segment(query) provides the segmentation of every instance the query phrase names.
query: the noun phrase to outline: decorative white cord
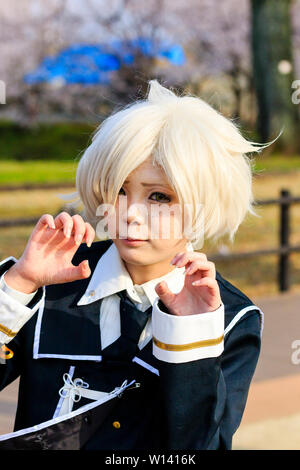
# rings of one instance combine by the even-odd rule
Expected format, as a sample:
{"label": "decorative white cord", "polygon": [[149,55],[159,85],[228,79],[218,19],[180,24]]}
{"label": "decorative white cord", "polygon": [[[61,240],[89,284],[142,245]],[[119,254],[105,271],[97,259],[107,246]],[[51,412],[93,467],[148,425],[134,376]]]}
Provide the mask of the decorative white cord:
{"label": "decorative white cord", "polygon": [[[125,380],[120,387],[116,387],[114,390],[109,393],[109,395],[113,394],[117,394],[119,398],[122,396],[123,390],[127,388],[128,387],[127,380]],[[132,385],[130,384],[134,383],[134,386],[129,388],[135,388],[140,387],[140,383],[134,382],[133,381],[128,385]]]}
{"label": "decorative white cord", "polygon": [[81,398],[82,394],[82,389],[87,389],[89,386],[89,384],[85,382],[81,379],[77,378],[73,381],[71,377],[68,373],[64,373],[63,378],[65,384],[59,391],[59,395],[64,398],[69,398],[69,411],[71,411],[72,406],[74,402],[78,402]]}
{"label": "decorative white cord", "polygon": [[63,378],[64,382],[64,386],[60,388],[59,395],[64,398],[63,404],[62,404],[59,415],[62,415],[66,413],[70,413],[72,410],[74,402],[78,402],[82,397],[94,400],[99,400],[106,397],[110,395],[116,395],[119,397],[121,397],[124,390],[131,385],[134,384],[131,388],[135,388],[141,385],[133,380],[129,385],[127,380],[124,381],[121,386],[115,388],[110,392],[104,392],[92,390],[87,390],[90,385],[79,378],[73,380],[69,373],[64,373]]}
{"label": "decorative white cord", "polygon": [[[61,414],[57,415],[56,417],[36,425],[19,430],[8,434],[0,435],[0,441],[4,441],[16,437],[21,436],[47,428],[49,428],[53,425],[62,422],[86,412],[87,411],[94,409],[99,406],[102,402],[104,403],[113,398],[107,397],[102,400],[97,400],[93,403],[85,405],[70,413],[65,415]],[[130,389],[140,387],[141,385],[140,383],[136,383],[134,379],[123,389],[127,388]],[[126,382],[123,382],[122,386],[116,388],[122,388]],[[131,387],[132,383],[134,385]]]}

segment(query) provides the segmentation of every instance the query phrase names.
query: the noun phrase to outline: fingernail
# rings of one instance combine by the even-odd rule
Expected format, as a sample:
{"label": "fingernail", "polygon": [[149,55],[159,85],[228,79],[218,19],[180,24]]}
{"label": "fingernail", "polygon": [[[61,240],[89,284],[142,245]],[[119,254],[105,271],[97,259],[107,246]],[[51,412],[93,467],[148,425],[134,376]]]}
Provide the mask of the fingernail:
{"label": "fingernail", "polygon": [[82,236],[81,235],[77,235],[75,238],[75,242],[78,246],[79,245],[81,244]]}

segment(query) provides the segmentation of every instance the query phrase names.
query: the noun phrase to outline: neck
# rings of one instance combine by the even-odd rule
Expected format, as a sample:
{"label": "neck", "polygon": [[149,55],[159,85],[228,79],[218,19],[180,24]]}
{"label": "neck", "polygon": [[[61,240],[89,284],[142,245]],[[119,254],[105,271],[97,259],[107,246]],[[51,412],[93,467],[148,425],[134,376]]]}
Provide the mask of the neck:
{"label": "neck", "polygon": [[125,266],[132,280],[133,284],[137,284],[140,285],[151,280],[161,277],[176,269],[175,267],[170,265],[168,260],[166,263],[162,264],[141,266],[130,264],[124,262]]}

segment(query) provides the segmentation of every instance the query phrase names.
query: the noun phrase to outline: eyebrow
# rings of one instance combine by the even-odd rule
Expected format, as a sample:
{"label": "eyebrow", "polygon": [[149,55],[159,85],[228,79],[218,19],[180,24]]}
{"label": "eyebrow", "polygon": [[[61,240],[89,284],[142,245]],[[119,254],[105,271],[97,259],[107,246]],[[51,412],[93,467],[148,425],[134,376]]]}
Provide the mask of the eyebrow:
{"label": "eyebrow", "polygon": [[[157,182],[150,183],[146,183],[142,182],[141,185],[145,187],[158,186],[162,186],[166,188],[167,189],[171,190],[171,188],[169,186],[162,183],[155,183]],[[130,183],[127,179],[125,182],[124,180],[124,184]]]}

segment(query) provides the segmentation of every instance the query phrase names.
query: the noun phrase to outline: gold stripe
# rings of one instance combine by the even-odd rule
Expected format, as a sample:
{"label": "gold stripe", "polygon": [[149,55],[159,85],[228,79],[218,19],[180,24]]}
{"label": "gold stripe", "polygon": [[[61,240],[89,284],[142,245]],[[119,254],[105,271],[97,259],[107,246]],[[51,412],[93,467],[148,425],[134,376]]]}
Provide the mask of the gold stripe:
{"label": "gold stripe", "polygon": [[218,338],[205,340],[200,341],[181,345],[168,344],[161,342],[154,337],[153,336],[153,340],[156,346],[162,349],[170,351],[182,351],[189,350],[202,347],[213,346],[219,344],[223,341],[224,337],[224,334]]}
{"label": "gold stripe", "polygon": [[12,337],[16,336],[16,334],[18,333],[14,332],[6,327],[4,325],[0,324],[0,331],[2,332],[8,336]]}

